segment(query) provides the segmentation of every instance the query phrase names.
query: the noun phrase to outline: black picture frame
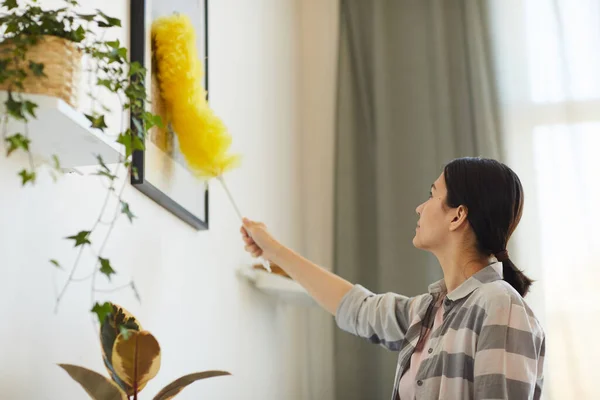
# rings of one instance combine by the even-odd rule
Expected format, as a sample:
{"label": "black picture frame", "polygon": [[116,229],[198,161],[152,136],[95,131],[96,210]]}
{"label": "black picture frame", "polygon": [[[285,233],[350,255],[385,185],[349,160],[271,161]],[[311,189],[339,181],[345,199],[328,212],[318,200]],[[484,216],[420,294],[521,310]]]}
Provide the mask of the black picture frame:
{"label": "black picture frame", "polygon": [[[146,150],[142,151],[134,151],[132,155],[132,167],[138,174],[131,174],[131,182],[132,186],[196,230],[209,230],[209,192],[208,185],[204,185],[204,215],[199,215],[191,211],[170,195],[151,182],[148,175]],[[148,33],[152,22],[148,8],[152,1],[161,1],[159,0],[130,0],[130,57],[132,62],[136,61],[146,68],[150,74],[151,67],[148,62],[151,45]],[[209,70],[208,61],[208,0],[202,0],[198,3],[204,6],[204,53],[199,55],[203,58],[204,66],[204,88],[208,94],[208,74]],[[133,122],[130,120],[130,127],[135,133]]]}

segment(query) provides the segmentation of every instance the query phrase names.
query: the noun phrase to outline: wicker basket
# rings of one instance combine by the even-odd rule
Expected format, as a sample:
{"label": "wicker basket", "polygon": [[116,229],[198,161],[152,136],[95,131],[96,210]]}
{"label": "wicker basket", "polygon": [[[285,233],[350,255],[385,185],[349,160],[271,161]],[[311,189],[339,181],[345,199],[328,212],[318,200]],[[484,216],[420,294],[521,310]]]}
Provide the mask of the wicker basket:
{"label": "wicker basket", "polygon": [[[47,95],[57,97],[63,100],[73,107],[77,108],[78,90],[81,75],[82,53],[72,41],[53,36],[43,36],[37,44],[28,48],[26,58],[22,68],[28,72],[28,76],[24,81],[24,87],[22,91],[26,93]],[[44,64],[44,72],[47,77],[38,77],[33,75],[28,67],[30,61]],[[0,44],[0,54],[12,45],[9,41]],[[9,82],[0,83],[0,90],[9,90]]]}

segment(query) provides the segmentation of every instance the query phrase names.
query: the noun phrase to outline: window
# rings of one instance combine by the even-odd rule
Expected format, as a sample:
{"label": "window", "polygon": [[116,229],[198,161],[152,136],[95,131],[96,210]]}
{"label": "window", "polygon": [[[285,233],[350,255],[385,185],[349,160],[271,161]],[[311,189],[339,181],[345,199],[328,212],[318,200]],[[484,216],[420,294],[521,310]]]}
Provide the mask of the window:
{"label": "window", "polygon": [[526,260],[526,265],[517,263],[528,272],[534,271],[536,297],[528,300],[544,324],[547,336],[546,379],[544,392],[547,399],[594,399],[598,397],[597,383],[600,354],[600,344],[595,336],[600,329],[600,237],[600,80],[600,0],[501,0],[492,2],[490,11],[495,67],[498,79],[507,161],[522,178],[526,193],[525,216],[517,232],[518,260]]}

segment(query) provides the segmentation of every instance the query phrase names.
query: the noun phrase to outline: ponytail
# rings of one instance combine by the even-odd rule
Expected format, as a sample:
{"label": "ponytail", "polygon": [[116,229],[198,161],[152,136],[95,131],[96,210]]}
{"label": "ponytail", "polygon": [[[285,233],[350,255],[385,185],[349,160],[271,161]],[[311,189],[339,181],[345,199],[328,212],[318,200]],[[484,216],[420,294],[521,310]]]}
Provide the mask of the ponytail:
{"label": "ponytail", "polygon": [[528,292],[533,281],[528,277],[520,270],[516,266],[509,258],[504,259],[506,260],[502,260],[503,268],[503,279],[508,283],[524,298]]}
{"label": "ponytail", "polygon": [[453,209],[462,205],[468,210],[467,218],[476,238],[476,246],[479,253],[487,257],[493,254],[503,265],[503,272],[504,280],[508,283],[523,297],[527,294],[533,281],[520,270],[515,265],[510,259],[506,247],[522,216],[524,200],[523,189],[519,178],[509,167],[497,161],[483,158],[460,158],[450,162],[444,169],[444,177],[447,189],[446,204]]}

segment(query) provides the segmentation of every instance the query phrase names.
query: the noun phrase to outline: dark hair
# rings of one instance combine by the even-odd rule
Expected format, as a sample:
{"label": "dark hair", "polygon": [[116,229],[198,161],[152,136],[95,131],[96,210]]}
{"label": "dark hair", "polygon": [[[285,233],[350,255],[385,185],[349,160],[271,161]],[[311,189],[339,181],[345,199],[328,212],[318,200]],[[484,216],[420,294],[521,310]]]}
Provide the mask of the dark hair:
{"label": "dark hair", "polygon": [[522,185],[516,173],[507,166],[495,160],[490,159],[469,157],[456,159],[447,164],[444,169],[444,176],[447,188],[447,205],[453,208],[463,205],[468,209],[467,218],[476,236],[478,251],[486,255],[495,255],[503,264],[503,270],[504,280],[514,287],[521,296],[525,296],[529,290],[532,282],[510,259],[506,250],[509,239],[516,228],[522,216],[524,198]]}

